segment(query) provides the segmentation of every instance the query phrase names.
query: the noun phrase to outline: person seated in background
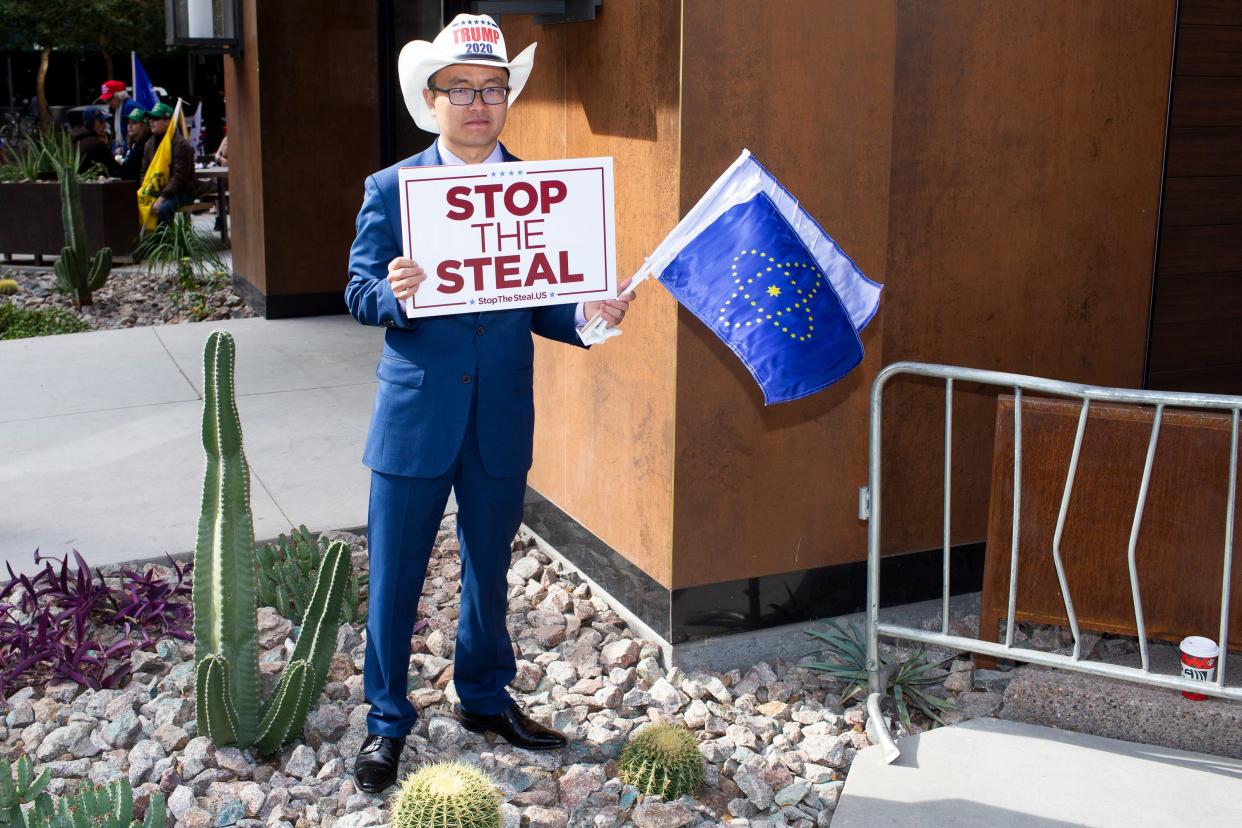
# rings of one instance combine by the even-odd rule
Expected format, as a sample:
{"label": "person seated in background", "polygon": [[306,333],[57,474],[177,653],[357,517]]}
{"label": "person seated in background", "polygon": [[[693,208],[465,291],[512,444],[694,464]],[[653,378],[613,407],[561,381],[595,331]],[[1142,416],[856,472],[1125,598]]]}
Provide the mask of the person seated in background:
{"label": "person seated in background", "polygon": [[112,154],[109,142],[108,129],[109,116],[100,109],[92,108],[84,113],[82,126],[73,128],[70,132],[70,138],[77,146],[80,156],[78,173],[84,173],[97,164],[105,168],[109,177],[119,177],[120,168]]}
{"label": "person seated in background", "polygon": [[120,177],[125,180],[138,180],[142,173],[145,148],[151,136],[151,132],[147,122],[149,113],[137,107],[127,118],[127,145],[120,162]]}
{"label": "person seated in background", "polygon": [[102,85],[98,100],[106,103],[110,110],[113,129],[113,149],[118,153],[123,152],[126,141],[124,130],[129,116],[137,107],[137,103],[130,98],[126,84],[119,80],[107,80]]}
{"label": "person seated in background", "polygon": [[[196,184],[194,158],[194,151],[187,138],[177,128],[172,132],[171,157],[168,180],[151,209],[157,213],[160,223],[170,222],[180,207],[194,201]],[[174,110],[165,103],[159,103],[149,112],[149,123],[152,136],[146,143],[143,155],[142,179],[145,180],[147,170],[170,125]]]}
{"label": "person seated in background", "polygon": [[214,162],[220,166],[228,166],[228,137],[226,133],[213,157]]}

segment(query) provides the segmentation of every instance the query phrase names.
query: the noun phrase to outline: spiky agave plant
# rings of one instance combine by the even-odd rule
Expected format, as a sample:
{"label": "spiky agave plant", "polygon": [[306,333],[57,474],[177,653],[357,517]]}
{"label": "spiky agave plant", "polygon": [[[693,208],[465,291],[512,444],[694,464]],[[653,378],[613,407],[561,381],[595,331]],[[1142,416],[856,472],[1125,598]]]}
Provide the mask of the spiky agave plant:
{"label": "spiky agave plant", "polygon": [[[943,682],[943,675],[936,671],[947,659],[931,660],[922,649],[900,662],[881,648],[879,655],[881,677],[885,679],[886,690],[892,695],[900,720],[909,731],[912,726],[909,710],[911,706],[942,725],[939,713],[957,709],[954,704],[933,694],[929,688]],[[847,685],[839,698],[842,703],[862,694],[868,688],[869,674],[867,669],[865,633],[859,625],[853,624],[847,629],[831,619],[822,630],[807,630],[809,635],[825,643],[824,651],[835,660],[830,662],[819,661],[803,662],[801,666],[827,673]]]}
{"label": "spiky agave plant", "polygon": [[407,778],[398,794],[392,813],[391,822],[394,828],[499,828],[502,823],[500,808],[501,796],[487,775],[475,767],[460,762],[438,762],[423,766]]}
{"label": "spiky agave plant", "polygon": [[704,759],[697,747],[695,736],[686,728],[667,724],[657,724],[638,732],[630,738],[620,754],[619,773],[621,780],[647,794],[662,796],[667,801],[687,794],[693,796],[700,788],[704,779]]}
{"label": "spiky agave plant", "polygon": [[5,167],[13,171],[6,179],[12,181],[35,180],[42,173],[50,171],[48,156],[41,136],[37,132],[26,134],[13,143],[9,145]]}
{"label": "spiky agave plant", "polygon": [[179,279],[183,287],[191,287],[192,283],[209,281],[216,273],[227,270],[220,256],[221,246],[210,233],[196,229],[189,214],[177,213],[172,221],[161,224],[144,236],[134,251],[134,258],[142,263],[148,273],[171,272]]}

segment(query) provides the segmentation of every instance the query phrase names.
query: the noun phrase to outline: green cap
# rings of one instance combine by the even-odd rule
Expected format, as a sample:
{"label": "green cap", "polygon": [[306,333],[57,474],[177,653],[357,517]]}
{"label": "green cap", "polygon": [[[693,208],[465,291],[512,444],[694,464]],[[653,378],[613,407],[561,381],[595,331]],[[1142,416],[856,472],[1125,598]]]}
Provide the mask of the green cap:
{"label": "green cap", "polygon": [[148,118],[148,113],[144,110],[140,108],[134,108],[127,117],[128,120],[132,122],[139,123],[146,121]]}
{"label": "green cap", "polygon": [[152,119],[171,118],[175,110],[165,103],[159,103],[149,111],[149,117]]}

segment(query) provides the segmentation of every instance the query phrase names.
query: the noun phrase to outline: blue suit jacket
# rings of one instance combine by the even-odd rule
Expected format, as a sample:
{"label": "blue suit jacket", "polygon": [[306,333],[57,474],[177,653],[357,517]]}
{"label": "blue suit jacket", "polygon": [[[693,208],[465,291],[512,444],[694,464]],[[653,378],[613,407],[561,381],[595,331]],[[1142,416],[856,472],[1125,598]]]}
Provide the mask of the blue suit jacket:
{"label": "blue suit jacket", "polygon": [[[534,419],[532,333],[579,346],[574,324],[575,306],[571,304],[534,309],[501,310],[408,320],[386,281],[388,263],[402,253],[397,169],[406,166],[429,166],[442,164],[436,143],[425,151],[368,177],[364,183],[364,200],[356,222],[356,237],[351,248],[345,300],[353,317],[362,324],[386,326],[385,347],[377,368],[378,390],[362,462],[377,472],[413,477],[437,477],[447,472],[456,458],[464,438],[472,396],[477,395],[476,423],[480,450],[487,473],[498,478],[524,473],[531,466]],[[501,146],[505,161],[519,160]]]}

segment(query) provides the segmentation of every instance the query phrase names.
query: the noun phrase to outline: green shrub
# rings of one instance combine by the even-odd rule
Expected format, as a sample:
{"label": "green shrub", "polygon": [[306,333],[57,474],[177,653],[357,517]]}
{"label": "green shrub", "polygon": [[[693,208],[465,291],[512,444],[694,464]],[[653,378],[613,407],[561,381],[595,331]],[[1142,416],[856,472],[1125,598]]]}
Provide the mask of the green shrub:
{"label": "green shrub", "polygon": [[[288,536],[281,534],[276,543],[261,546],[255,551],[258,561],[260,605],[273,607],[284,617],[299,625],[312,596],[321,561],[328,552],[329,542],[321,536],[317,542],[304,524]],[[360,607],[368,577],[351,574],[341,609],[340,621],[344,623],[359,624],[365,623],[366,614]]]}
{"label": "green shrub", "polygon": [[687,728],[666,724],[658,724],[647,728],[632,736],[622,750],[619,762],[619,775],[622,781],[635,787],[646,794],[662,796],[666,800],[672,800],[684,795],[695,795],[704,781],[705,771],[704,758],[698,749],[696,737]]}
{"label": "green shrub", "polygon": [[501,796],[485,773],[471,765],[455,762],[438,762],[423,766],[407,778],[398,794],[392,813],[391,821],[394,828],[500,828],[502,821],[500,809]]}
{"label": "green shrub", "polygon": [[88,323],[73,313],[61,308],[23,309],[6,302],[0,304],[0,340],[7,340],[31,337],[82,332],[89,329]]}

